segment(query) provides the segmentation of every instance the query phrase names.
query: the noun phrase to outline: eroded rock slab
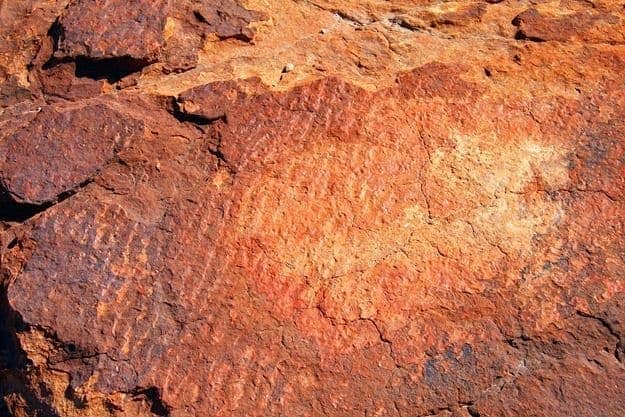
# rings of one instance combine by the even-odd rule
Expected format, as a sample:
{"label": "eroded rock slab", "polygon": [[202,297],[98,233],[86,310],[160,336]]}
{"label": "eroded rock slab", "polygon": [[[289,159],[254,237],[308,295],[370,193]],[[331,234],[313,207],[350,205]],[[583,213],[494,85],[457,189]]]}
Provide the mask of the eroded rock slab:
{"label": "eroded rock slab", "polygon": [[222,0],[215,2],[188,0],[173,2],[169,0],[96,1],[90,0],[77,0],[70,3],[50,32],[54,39],[54,60],[77,60],[85,75],[95,77],[108,75],[95,73],[102,65],[111,67],[108,72],[118,72],[116,79],[140,70],[147,65],[164,61],[166,71],[182,71],[192,69],[197,63],[197,56],[208,36],[214,35],[221,39],[235,38],[250,42],[255,32],[248,25],[263,17],[261,13],[245,9],[233,0]]}
{"label": "eroded rock slab", "polygon": [[77,0],[70,4],[59,20],[55,56],[59,58],[68,57],[88,57],[94,59],[101,59],[125,57],[139,61],[152,62],[157,59],[163,42],[163,32],[167,10],[168,1],[164,0],[99,1],[87,0]]}
{"label": "eroded rock slab", "polygon": [[516,37],[537,41],[558,41],[562,42],[575,41],[582,41],[590,43],[624,43],[623,33],[625,26],[621,17],[600,9],[596,11],[582,11],[561,16],[545,16],[532,7],[515,17],[512,23],[520,28]]}
{"label": "eroded rock slab", "polygon": [[19,202],[35,204],[47,203],[72,190],[89,180],[101,169],[114,158],[117,151],[128,145],[133,138],[141,134],[142,126],[140,121],[127,118],[118,112],[103,104],[94,103],[80,108],[58,109],[50,106],[42,108],[28,127],[15,133],[0,143],[0,180],[4,188]]}

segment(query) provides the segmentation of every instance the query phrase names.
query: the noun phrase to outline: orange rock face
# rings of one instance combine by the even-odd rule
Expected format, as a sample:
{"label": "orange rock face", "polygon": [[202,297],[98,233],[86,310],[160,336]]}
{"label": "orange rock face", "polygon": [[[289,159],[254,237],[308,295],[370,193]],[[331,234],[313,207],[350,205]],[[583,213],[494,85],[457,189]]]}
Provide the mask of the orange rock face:
{"label": "orange rock face", "polygon": [[625,97],[622,5],[618,2],[536,1],[247,1],[123,2],[33,0],[1,4],[0,108],[0,297],[0,414],[20,416],[454,416],[622,416],[625,412]]}

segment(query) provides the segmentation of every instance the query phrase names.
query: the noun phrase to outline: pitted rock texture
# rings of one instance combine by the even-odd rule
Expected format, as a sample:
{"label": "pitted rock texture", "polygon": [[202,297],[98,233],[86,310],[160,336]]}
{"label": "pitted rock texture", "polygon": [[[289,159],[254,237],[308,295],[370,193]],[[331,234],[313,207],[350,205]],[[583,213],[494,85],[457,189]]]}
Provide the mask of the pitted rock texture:
{"label": "pitted rock texture", "polygon": [[95,59],[102,59],[120,57],[127,57],[137,60],[152,61],[156,59],[162,44],[168,1],[164,0],[156,1],[152,0],[110,1],[78,0],[71,3],[59,20],[58,27],[54,28],[57,32],[56,58],[85,56]]}
{"label": "pitted rock texture", "polygon": [[53,107],[43,107],[28,127],[17,132],[0,143],[1,166],[0,179],[4,188],[18,202],[40,204],[52,201],[90,179],[109,162],[113,159],[117,151],[128,144],[132,137],[140,135],[142,126],[140,121],[124,117],[109,107],[99,104],[95,104],[73,109],[57,109]]}
{"label": "pitted rock texture", "polygon": [[29,26],[3,25],[0,102],[0,313],[0,414],[20,416],[545,416],[622,416],[625,412],[625,54],[621,31],[625,10],[615,1],[333,1],[43,2],[32,0],[18,6],[0,3],[0,17]]}

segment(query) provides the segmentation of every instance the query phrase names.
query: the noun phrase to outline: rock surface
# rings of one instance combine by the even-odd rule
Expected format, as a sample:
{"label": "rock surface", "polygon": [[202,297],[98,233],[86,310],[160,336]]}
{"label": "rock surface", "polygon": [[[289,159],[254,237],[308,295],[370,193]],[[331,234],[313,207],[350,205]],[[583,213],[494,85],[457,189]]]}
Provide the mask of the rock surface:
{"label": "rock surface", "polygon": [[621,1],[500,1],[442,2],[430,0],[198,1],[0,1],[0,415],[23,416],[500,416],[621,416],[625,414],[625,52]]}

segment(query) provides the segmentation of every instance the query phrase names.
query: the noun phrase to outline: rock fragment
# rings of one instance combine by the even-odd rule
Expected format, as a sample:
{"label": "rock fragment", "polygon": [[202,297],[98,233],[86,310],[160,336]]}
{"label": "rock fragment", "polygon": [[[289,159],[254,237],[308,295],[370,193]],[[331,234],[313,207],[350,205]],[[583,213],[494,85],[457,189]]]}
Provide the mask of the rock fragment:
{"label": "rock fragment", "polygon": [[142,65],[154,62],[158,59],[163,43],[163,33],[169,2],[165,0],[74,0],[68,7],[59,20],[55,28],[56,44],[55,59],[84,57],[94,60],[125,58]]}
{"label": "rock fragment", "polygon": [[173,2],[166,0],[135,0],[129,1],[73,0],[51,30],[55,44],[52,64],[66,60],[76,60],[79,76],[94,78],[107,78],[111,81],[116,81],[153,63],[162,62],[166,71],[176,72],[189,70],[196,65],[198,53],[209,36],[213,34],[220,39],[236,38],[245,41],[250,41],[255,33],[248,25],[255,20],[261,19],[263,14],[245,9],[233,0],[222,0],[215,2],[188,0]]}
{"label": "rock fragment", "polygon": [[177,101],[181,111],[187,115],[199,117],[211,121],[226,117],[228,110],[235,108],[247,99],[265,91],[265,88],[259,78],[251,78],[246,80],[218,81],[202,86],[195,87],[180,94]]}
{"label": "rock fragment", "polygon": [[125,146],[142,132],[141,122],[125,117],[105,104],[91,104],[80,108],[58,109],[52,106],[43,107],[28,127],[15,133],[0,143],[0,180],[3,187],[18,202],[34,204],[41,204],[52,201],[88,180],[115,156],[116,152]]}
{"label": "rock fragment", "polygon": [[625,25],[622,18],[605,11],[583,11],[562,16],[552,17],[542,14],[533,7],[518,15],[512,20],[512,24],[518,27],[516,38],[539,42],[546,41],[557,41],[561,42],[580,41],[588,43],[598,43],[621,44],[625,41],[624,29]]}
{"label": "rock fragment", "polygon": [[164,51],[165,57],[165,70],[172,72],[186,71],[196,66],[199,52],[205,43],[212,35],[222,40],[227,39],[235,39],[245,42],[250,42],[254,35],[254,30],[249,26],[252,22],[264,19],[264,14],[246,9],[234,0],[221,0],[210,2],[195,0],[184,0],[174,4],[169,15],[169,31]]}

